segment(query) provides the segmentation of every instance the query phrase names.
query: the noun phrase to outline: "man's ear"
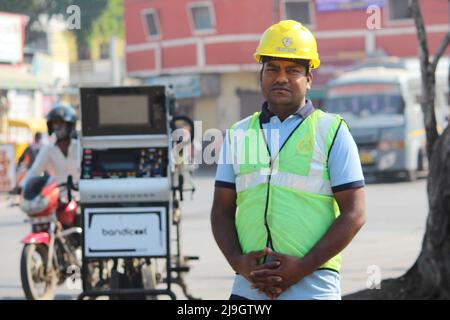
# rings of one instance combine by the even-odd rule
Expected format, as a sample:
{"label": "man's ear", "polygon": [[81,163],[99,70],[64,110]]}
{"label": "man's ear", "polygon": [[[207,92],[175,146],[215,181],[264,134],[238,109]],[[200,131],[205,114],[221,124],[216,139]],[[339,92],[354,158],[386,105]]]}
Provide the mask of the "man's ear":
{"label": "man's ear", "polygon": [[309,72],[307,76],[307,89],[310,90],[311,88],[313,77],[313,76],[312,72]]}

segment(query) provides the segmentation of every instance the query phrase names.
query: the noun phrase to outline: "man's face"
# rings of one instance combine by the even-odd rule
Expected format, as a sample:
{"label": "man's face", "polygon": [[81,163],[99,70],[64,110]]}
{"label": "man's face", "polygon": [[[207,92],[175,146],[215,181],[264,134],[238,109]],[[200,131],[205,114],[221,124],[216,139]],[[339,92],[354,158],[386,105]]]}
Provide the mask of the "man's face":
{"label": "man's face", "polygon": [[263,94],[269,105],[290,107],[291,108],[297,107],[303,104],[307,91],[311,88],[312,74],[306,75],[306,68],[291,61],[281,60],[274,60],[264,63],[261,79],[261,85]]}
{"label": "man's face", "polygon": [[69,129],[68,124],[61,119],[54,119],[56,120],[52,120],[52,127],[55,134],[58,140],[63,140],[68,138],[69,136]]}

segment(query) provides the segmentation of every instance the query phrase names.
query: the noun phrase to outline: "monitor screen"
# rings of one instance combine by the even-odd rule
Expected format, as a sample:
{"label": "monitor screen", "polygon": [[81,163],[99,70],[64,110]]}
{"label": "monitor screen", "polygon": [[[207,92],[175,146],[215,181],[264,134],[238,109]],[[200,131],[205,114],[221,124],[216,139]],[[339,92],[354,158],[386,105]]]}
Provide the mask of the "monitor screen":
{"label": "monitor screen", "polygon": [[168,112],[168,105],[169,101],[166,94],[166,88],[162,86],[146,86],[142,87],[122,87],[100,88],[80,88],[80,94],[81,98],[82,136],[127,136],[140,135],[167,134]]}
{"label": "monitor screen", "polygon": [[103,126],[108,125],[145,125],[151,122],[149,118],[149,101],[148,96],[142,95],[110,96],[104,95],[98,97],[99,101],[98,105],[99,107],[99,125]]}

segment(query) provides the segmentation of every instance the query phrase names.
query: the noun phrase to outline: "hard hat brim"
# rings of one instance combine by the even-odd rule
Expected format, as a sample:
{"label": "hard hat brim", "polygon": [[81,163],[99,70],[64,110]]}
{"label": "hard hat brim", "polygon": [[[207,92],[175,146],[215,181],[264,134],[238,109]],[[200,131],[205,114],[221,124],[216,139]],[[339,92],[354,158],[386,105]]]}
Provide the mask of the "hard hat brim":
{"label": "hard hat brim", "polygon": [[312,59],[308,57],[303,58],[300,56],[289,54],[279,54],[275,55],[271,54],[255,53],[254,56],[255,60],[257,63],[261,63],[261,57],[265,56],[269,57],[287,59],[291,59],[296,60],[301,59],[310,61],[310,69],[317,69],[320,65],[320,60],[318,59]]}

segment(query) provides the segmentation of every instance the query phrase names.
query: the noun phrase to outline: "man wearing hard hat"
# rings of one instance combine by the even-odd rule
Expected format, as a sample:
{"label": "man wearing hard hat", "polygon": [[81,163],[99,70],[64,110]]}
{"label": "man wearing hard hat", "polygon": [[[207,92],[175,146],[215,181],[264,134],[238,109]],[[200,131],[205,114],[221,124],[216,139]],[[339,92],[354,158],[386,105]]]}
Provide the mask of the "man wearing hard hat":
{"label": "man wearing hard hat", "polygon": [[317,110],[306,96],[312,84],[313,77],[311,71],[318,68],[320,64],[316,41],[311,32],[300,23],[292,20],[285,20],[273,25],[263,33],[254,57],[262,65],[261,76],[261,89],[266,100],[260,111],[236,123],[227,131],[216,176],[214,201],[211,216],[212,228],[216,242],[236,274],[230,299],[341,299],[340,281],[341,259],[340,252],[348,245],[365,222],[364,179],[356,145],[346,124],[340,116]]}

